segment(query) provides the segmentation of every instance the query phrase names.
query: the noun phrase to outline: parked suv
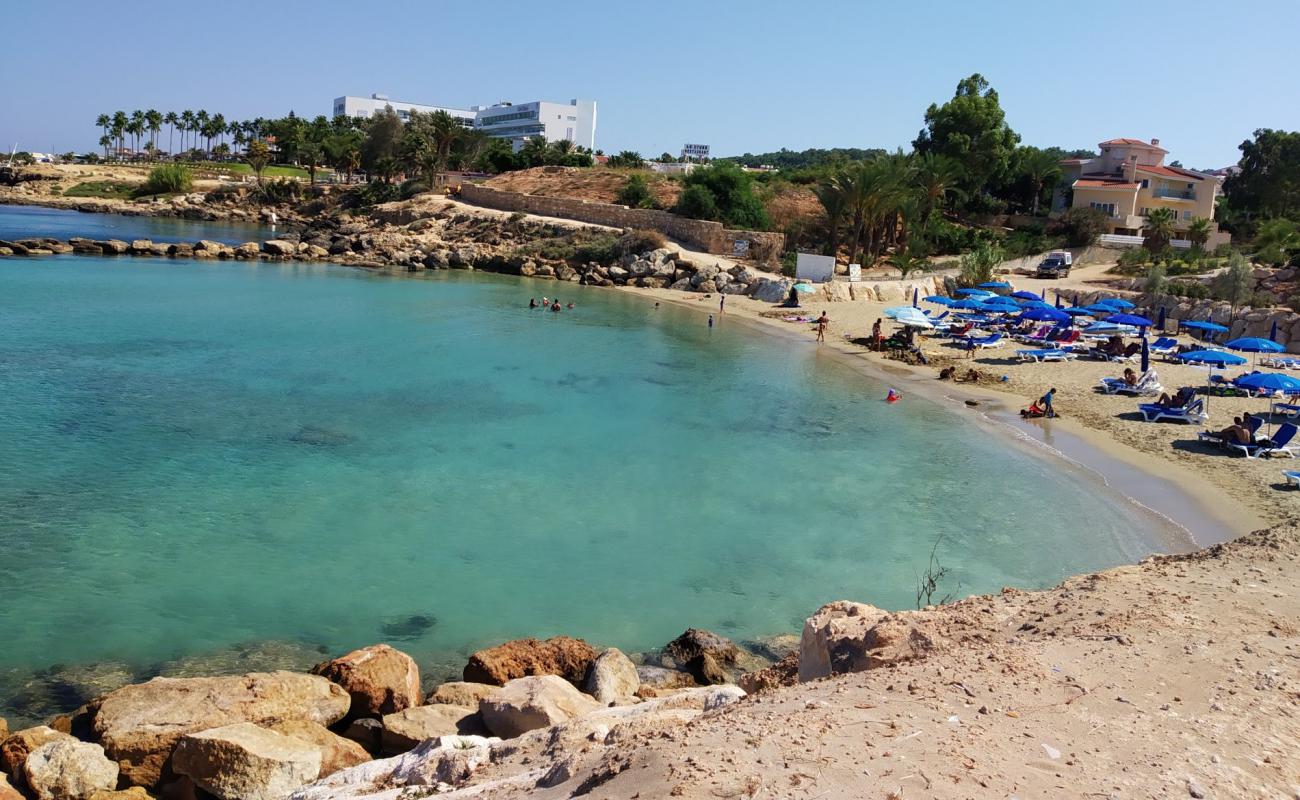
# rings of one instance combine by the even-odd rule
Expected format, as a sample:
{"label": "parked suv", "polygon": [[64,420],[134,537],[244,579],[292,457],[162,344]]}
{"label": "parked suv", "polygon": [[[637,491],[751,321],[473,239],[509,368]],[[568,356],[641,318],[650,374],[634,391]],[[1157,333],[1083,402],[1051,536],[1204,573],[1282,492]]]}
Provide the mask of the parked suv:
{"label": "parked suv", "polygon": [[1045,278],[1050,279],[1055,278],[1068,277],[1072,264],[1072,254],[1066,250],[1058,252],[1050,252],[1038,266],[1036,274],[1038,278]]}

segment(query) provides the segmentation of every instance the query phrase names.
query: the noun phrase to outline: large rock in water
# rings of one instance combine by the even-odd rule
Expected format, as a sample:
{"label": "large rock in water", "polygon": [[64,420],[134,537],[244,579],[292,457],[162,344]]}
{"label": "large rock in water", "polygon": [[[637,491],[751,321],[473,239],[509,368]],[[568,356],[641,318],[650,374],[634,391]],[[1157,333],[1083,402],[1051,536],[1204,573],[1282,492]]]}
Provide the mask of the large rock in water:
{"label": "large rock in water", "polygon": [[269,240],[262,243],[262,247],[263,251],[271,255],[278,256],[291,256],[297,253],[297,243],[284,240]]}
{"label": "large rock in water", "polygon": [[540,675],[559,675],[575,685],[582,683],[591,664],[597,657],[596,651],[584,641],[563,636],[558,636],[544,641],[530,638],[511,641],[473,654],[463,671],[464,681],[501,686],[514,679]]}
{"label": "large rock in water", "polygon": [[280,671],[214,678],[156,679],[119,689],[94,702],[89,710],[92,729],[108,755],[120,763],[123,777],[131,784],[149,787],[156,783],[178,740],[186,734],[243,722],[266,725],[288,720],[302,720],[329,726],[346,716],[350,701],[347,693],[340,687],[319,676]]}
{"label": "large rock in water", "polygon": [[316,746],[321,754],[320,777],[324,777],[342,769],[346,769],[371,760],[369,753],[358,743],[338,735],[317,723],[298,720],[281,721],[267,726],[272,731]]}
{"label": "large rock in water", "polygon": [[72,740],[70,735],[46,726],[37,726],[14,732],[0,742],[0,771],[13,775],[17,778],[22,775],[22,767],[28,755],[46,743],[58,740]]}
{"label": "large rock in water", "polygon": [[683,668],[690,662],[706,654],[720,665],[729,666],[735,665],[739,651],[732,641],[711,631],[690,628],[664,647],[664,655],[679,668]]}
{"label": "large rock in water", "polygon": [[549,727],[572,719],[602,707],[593,699],[580,692],[562,678],[554,675],[539,675],[512,680],[499,690],[481,701],[479,709],[484,723],[494,735],[504,738],[513,738],[534,729]]}
{"label": "large rock in water", "polygon": [[476,707],[471,707],[443,704],[436,704],[406,709],[399,713],[387,715],[383,718],[382,749],[386,754],[398,754],[412,749],[425,740],[450,735],[482,735],[487,732]]}
{"label": "large rock in water", "polygon": [[171,762],[174,771],[191,779],[197,786],[223,800],[281,800],[295,790],[318,779],[321,768],[321,755],[317,746],[247,723],[239,723],[183,736],[177,745]]}
{"label": "large rock in water", "polygon": [[835,601],[822,607],[805,622],[800,643],[798,678],[802,682],[839,674],[862,671],[923,658],[941,646],[937,636],[915,612],[891,613],[870,605],[846,601]]}
{"label": "large rock in water", "polygon": [[356,650],[313,667],[312,673],[323,677],[344,688],[352,698],[348,718],[378,717],[399,712],[407,708],[420,705],[422,698],[418,665],[410,656],[385,644],[378,644]]}
{"label": "large rock in water", "polygon": [[586,692],[602,704],[630,704],[641,686],[636,666],[626,655],[616,648],[611,648],[604,651],[593,663],[588,673],[585,685]]}
{"label": "large rock in water", "polygon": [[119,765],[105,757],[102,747],[68,738],[50,741],[29,754],[24,765],[24,775],[28,789],[39,800],[86,800],[97,791],[114,789],[118,783]]}

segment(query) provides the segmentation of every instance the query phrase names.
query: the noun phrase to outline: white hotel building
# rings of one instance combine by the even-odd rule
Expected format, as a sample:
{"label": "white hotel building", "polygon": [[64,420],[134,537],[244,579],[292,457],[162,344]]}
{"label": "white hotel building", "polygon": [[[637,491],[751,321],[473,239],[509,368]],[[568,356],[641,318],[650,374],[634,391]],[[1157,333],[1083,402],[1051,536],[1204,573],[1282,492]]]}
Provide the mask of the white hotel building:
{"label": "white hotel building", "polygon": [[597,112],[595,101],[572,100],[566,104],[541,101],[522,103],[504,102],[489,106],[476,106],[469,109],[462,109],[395,101],[382,94],[373,94],[367,98],[351,96],[337,97],[333,104],[333,114],[367,118],[389,106],[405,121],[412,111],[427,113],[443,111],[460,120],[463,125],[481,130],[494,137],[510,139],[516,151],[530,138],[541,135],[548,141],[569,140],[580,146],[594,150]]}

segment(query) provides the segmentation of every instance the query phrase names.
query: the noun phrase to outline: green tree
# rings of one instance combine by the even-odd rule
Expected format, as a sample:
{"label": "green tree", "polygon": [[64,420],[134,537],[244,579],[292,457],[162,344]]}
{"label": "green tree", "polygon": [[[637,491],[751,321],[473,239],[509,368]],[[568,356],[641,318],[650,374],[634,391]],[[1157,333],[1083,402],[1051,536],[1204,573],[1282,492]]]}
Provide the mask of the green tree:
{"label": "green tree", "polygon": [[1148,269],[1144,284],[1144,291],[1153,298],[1163,293],[1167,283],[1166,276],[1166,271],[1164,265],[1158,262],[1153,264]]}
{"label": "green tree", "polygon": [[1097,209],[1085,207],[1074,207],[1067,210],[1056,223],[1053,228],[1065,237],[1067,245],[1073,247],[1087,247],[1095,243],[1100,235],[1107,231],[1108,221],[1105,214]]}
{"label": "green tree", "polygon": [[1275,266],[1283,266],[1289,263],[1294,254],[1300,251],[1300,225],[1289,219],[1276,218],[1267,220],[1260,225],[1255,239],[1256,257],[1259,261]]}
{"label": "green tree", "polygon": [[965,195],[959,187],[962,175],[960,164],[952,159],[945,156],[932,153],[923,153],[915,156],[916,180],[922,199],[920,211],[920,220],[923,224],[928,222],[934,210],[943,208],[950,196],[960,199]]}
{"label": "green tree", "polygon": [[825,255],[838,257],[840,230],[843,224],[847,210],[847,204],[845,194],[831,181],[827,181],[818,185],[814,190],[819,202],[822,206],[826,218],[827,238],[824,251]]}
{"label": "green tree", "polygon": [[1144,238],[1143,246],[1153,254],[1161,253],[1169,244],[1173,237],[1175,230],[1176,213],[1172,210],[1167,208],[1154,208],[1149,211],[1143,228]]}
{"label": "green tree", "polygon": [[154,150],[157,150],[157,139],[162,127],[164,121],[164,117],[162,113],[154,109],[150,109],[145,112],[145,120],[147,128],[150,134],[150,140]]}
{"label": "green tree", "polygon": [[249,143],[245,155],[245,159],[255,174],[260,185],[263,172],[270,162],[270,150],[265,140],[255,139]]}
{"label": "green tree", "polygon": [[192,110],[186,109],[180,114],[180,129],[182,133],[182,139],[181,148],[182,152],[186,152],[188,148],[186,146],[187,138],[187,134],[193,130],[196,124],[196,115]]}
{"label": "green tree", "polygon": [[1192,219],[1188,227],[1187,236],[1197,250],[1203,250],[1210,237],[1213,225],[1210,219],[1203,217],[1197,217]]}
{"label": "green tree", "polygon": [[657,204],[644,176],[639,174],[632,174],[617,195],[616,202],[631,208],[655,208]]}
{"label": "green tree", "polygon": [[1255,282],[1250,264],[1240,252],[1234,252],[1229,257],[1227,267],[1214,278],[1212,288],[1215,296],[1230,303],[1234,314],[1237,307],[1248,302],[1253,295]]}
{"label": "green tree", "polygon": [[1053,152],[1032,147],[1022,147],[1017,152],[1017,169],[1028,181],[1032,189],[1031,214],[1036,216],[1039,211],[1040,203],[1044,188],[1054,186],[1062,174],[1059,159]]}
{"label": "green tree", "polygon": [[976,73],[960,81],[953,98],[941,106],[932,104],[925,113],[925,127],[913,143],[916,151],[921,154],[934,153],[954,159],[963,168],[962,185],[969,195],[983,191],[1007,174],[1019,137],[1008,125],[997,93],[980,74]]}
{"label": "green tree", "polygon": [[108,150],[112,143],[112,138],[106,134],[100,137],[98,143],[104,150],[104,157],[106,161],[108,158]]}
{"label": "green tree", "polygon": [[[689,203],[683,204],[680,198],[676,211],[680,215],[708,219],[717,219],[736,228],[753,229],[765,229],[769,223],[767,215],[762,203],[754,193],[752,176],[733,164],[717,163],[709,166],[698,168],[684,177],[685,188],[703,187],[713,199],[716,216],[698,216],[693,212],[699,208],[695,205],[704,198],[697,191]],[[686,198],[686,189],[681,196]],[[707,208],[707,202],[702,207]]]}
{"label": "green tree", "polygon": [[124,146],[124,142],[123,138],[126,131],[126,127],[130,121],[128,116],[122,111],[115,111],[112,117],[111,130],[120,156],[120,151]]}
{"label": "green tree", "polygon": [[545,137],[539,135],[529,138],[520,149],[517,155],[520,162],[527,167],[537,167],[545,165],[550,151]]}
{"label": "green tree", "polygon": [[[96,118],[95,125],[101,129],[102,137],[109,137],[109,130],[112,123],[112,117],[108,114],[99,114]],[[107,158],[107,149],[105,149],[105,158]]]}
{"label": "green tree", "polygon": [[640,154],[634,151],[625,150],[609,158],[607,164],[610,167],[619,168],[640,169],[645,167],[645,160]]}
{"label": "green tree", "polygon": [[1225,180],[1224,191],[1230,208],[1249,222],[1268,217],[1284,217],[1300,219],[1300,133],[1260,128],[1254,132],[1254,138],[1243,142],[1239,147],[1242,154],[1238,164],[1239,171]]}
{"label": "green tree", "polygon": [[[403,129],[401,120],[391,107],[387,106],[382,110],[376,113],[371,119],[364,142],[360,148],[361,164],[368,172],[379,174],[383,172],[379,168],[380,162],[386,160],[395,164],[395,159],[399,151]],[[393,169],[387,173],[389,177],[397,171]]]}
{"label": "green tree", "polygon": [[307,168],[309,175],[309,184],[314,185],[317,171],[321,165],[324,157],[323,149],[321,145],[313,141],[309,141],[302,146],[299,151],[299,155],[300,163]]}
{"label": "green tree", "polygon": [[965,286],[974,286],[992,280],[995,268],[1004,260],[1003,254],[1000,248],[989,242],[981,242],[976,248],[962,256],[960,260],[960,283]]}
{"label": "green tree", "polygon": [[169,138],[168,153],[172,155],[174,147],[174,136],[176,128],[179,123],[179,115],[173,111],[169,111],[164,115],[163,122],[169,126]]}
{"label": "green tree", "polygon": [[694,219],[713,220],[718,220],[720,216],[716,199],[713,194],[706,186],[696,184],[685,187],[673,209],[676,214]]}

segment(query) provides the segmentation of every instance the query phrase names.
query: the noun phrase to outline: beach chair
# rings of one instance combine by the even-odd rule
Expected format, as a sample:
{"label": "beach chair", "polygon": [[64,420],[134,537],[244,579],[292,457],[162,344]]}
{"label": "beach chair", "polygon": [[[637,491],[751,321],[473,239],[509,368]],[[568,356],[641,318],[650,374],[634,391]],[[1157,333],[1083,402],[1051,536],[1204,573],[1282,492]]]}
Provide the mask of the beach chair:
{"label": "beach chair", "polygon": [[1236,448],[1241,449],[1245,452],[1248,458],[1257,458],[1261,456],[1273,456],[1280,455],[1295,459],[1296,455],[1291,442],[1300,429],[1294,423],[1286,423],[1279,427],[1276,433],[1269,439],[1257,442],[1253,445],[1235,445]]}
{"label": "beach chair", "polygon": [[1151,355],[1157,355],[1167,357],[1177,353],[1178,349],[1178,344],[1175,338],[1169,337],[1161,337],[1149,344],[1148,350]]}
{"label": "beach chair", "polygon": [[967,322],[950,329],[946,334],[957,339],[966,335],[974,328],[974,324],[970,322]]}
{"label": "beach chair", "polygon": [[1300,418],[1300,404],[1279,401],[1272,404],[1270,409],[1272,414],[1282,416],[1291,419]]}
{"label": "beach chair", "polygon": [[1069,351],[1055,348],[1047,349],[1022,349],[1016,351],[1016,355],[1019,360],[1024,362],[1067,361],[1072,360],[1078,356]]}
{"label": "beach chair", "polygon": [[1266,366],[1282,369],[1300,369],[1300,359],[1292,357],[1273,356],[1261,359],[1260,364]]}
{"label": "beach chair", "polygon": [[1053,328],[1052,326],[1042,326],[1032,333],[1019,335],[1013,337],[1020,341],[1029,344],[1036,344],[1046,342]]}
{"label": "beach chair", "polygon": [[1286,480],[1286,484],[1289,486],[1293,485],[1300,489],[1300,471],[1289,470],[1284,470],[1282,473]]}
{"label": "beach chair", "polygon": [[1130,386],[1120,378],[1107,377],[1101,379],[1100,387],[1107,394],[1118,394],[1132,396],[1150,396],[1157,395],[1163,392],[1163,388],[1159,382],[1158,376],[1154,368],[1147,370],[1138,380],[1135,385]]}
{"label": "beach chair", "polygon": [[995,348],[1001,346],[1003,334],[999,333],[995,333],[982,337],[967,337],[967,340],[972,347],[978,349]]}
{"label": "beach chair", "polygon": [[1188,423],[1202,424],[1208,420],[1208,416],[1204,411],[1204,401],[1200,398],[1196,398],[1181,408],[1166,408],[1156,404],[1141,404],[1138,409],[1146,422],[1154,422],[1166,419]]}

